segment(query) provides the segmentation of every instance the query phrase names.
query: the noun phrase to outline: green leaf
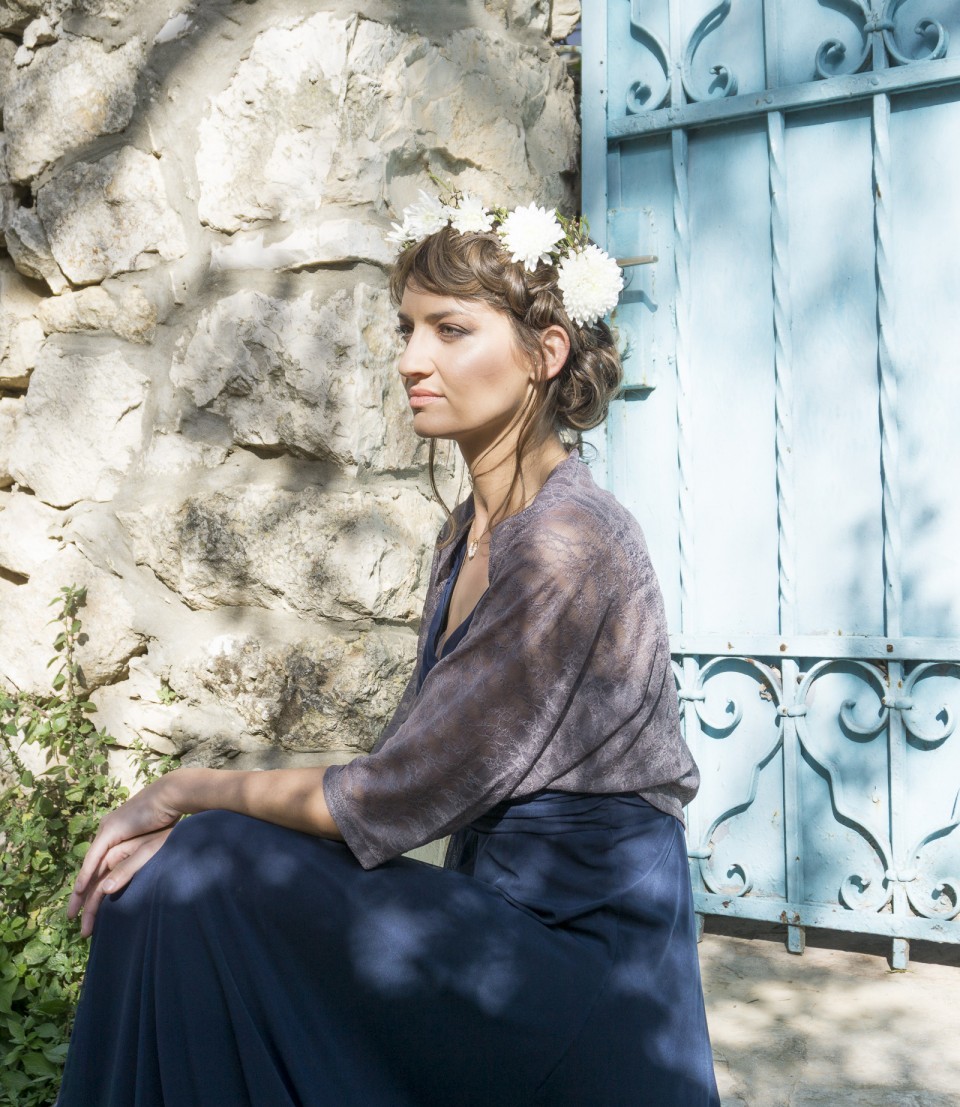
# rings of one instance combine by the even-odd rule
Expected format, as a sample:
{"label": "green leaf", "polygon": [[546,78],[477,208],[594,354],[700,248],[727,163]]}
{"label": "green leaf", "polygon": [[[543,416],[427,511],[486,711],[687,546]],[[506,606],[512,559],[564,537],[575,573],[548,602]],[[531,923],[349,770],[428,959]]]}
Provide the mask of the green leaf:
{"label": "green leaf", "polygon": [[57,1038],[61,1033],[60,1028],[50,1022],[46,1022],[37,1026],[32,1029],[32,1035],[37,1038],[49,1040]]}
{"label": "green leaf", "polygon": [[23,1073],[15,1069],[7,1067],[0,1071],[0,1082],[7,1091],[13,1093],[20,1093],[26,1089],[30,1083],[29,1078]]}
{"label": "green leaf", "polygon": [[36,1076],[52,1076],[56,1075],[56,1066],[46,1058],[42,1053],[35,1051],[31,1051],[23,1054],[22,1065],[24,1069],[28,1074]]}
{"label": "green leaf", "polygon": [[25,964],[30,965],[36,965],[45,962],[51,953],[50,947],[39,939],[32,939],[24,948],[22,952],[22,957]]}

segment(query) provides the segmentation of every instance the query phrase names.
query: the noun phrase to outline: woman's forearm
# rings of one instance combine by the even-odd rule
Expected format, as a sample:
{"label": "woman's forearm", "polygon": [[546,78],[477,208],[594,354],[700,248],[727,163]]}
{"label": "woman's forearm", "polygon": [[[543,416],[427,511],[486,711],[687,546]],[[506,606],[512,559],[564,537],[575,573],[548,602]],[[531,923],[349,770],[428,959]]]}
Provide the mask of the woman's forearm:
{"label": "woman's forearm", "polygon": [[327,806],[323,791],[324,768],[303,768],[255,771],[239,771],[198,768],[182,768],[165,777],[171,802],[185,814],[214,809],[230,810],[300,831],[339,840],[341,836]]}

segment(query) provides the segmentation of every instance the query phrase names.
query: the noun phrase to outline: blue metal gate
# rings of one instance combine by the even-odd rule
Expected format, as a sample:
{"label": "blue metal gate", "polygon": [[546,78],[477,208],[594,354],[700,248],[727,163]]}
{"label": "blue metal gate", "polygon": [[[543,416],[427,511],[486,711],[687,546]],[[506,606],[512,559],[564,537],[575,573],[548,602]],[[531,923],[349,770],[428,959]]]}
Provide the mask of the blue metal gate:
{"label": "blue metal gate", "polygon": [[960,943],[960,523],[960,3],[953,0],[596,0],[584,6],[584,202],[596,237],[620,258],[656,254],[656,264],[633,267],[616,321],[626,351],[627,389],[612,411],[601,445],[608,485],[641,519],[665,593],[685,730],[703,773],[702,792],[689,811],[688,843],[698,912],[786,923],[788,947],[800,953],[807,925],[891,936],[894,965],[905,966],[911,938]]}

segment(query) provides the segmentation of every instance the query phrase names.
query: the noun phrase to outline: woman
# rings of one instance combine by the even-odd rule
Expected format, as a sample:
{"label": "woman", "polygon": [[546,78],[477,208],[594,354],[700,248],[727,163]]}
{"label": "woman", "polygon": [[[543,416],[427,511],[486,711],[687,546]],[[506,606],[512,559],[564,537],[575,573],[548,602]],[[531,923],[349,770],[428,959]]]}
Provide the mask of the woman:
{"label": "woman", "polygon": [[[436,439],[455,440],[471,473],[473,490],[440,531],[420,632],[417,665],[394,716],[370,756],[345,766],[246,773],[181,768],[151,785],[105,819],[79,874],[70,910],[95,937],[59,1107],[194,1105],[414,1107],[499,1104],[586,1107],[717,1107],[701,991],[681,817],[699,779],[680,732],[661,598],[637,523],[593,478],[563,437],[600,423],[620,379],[619,363],[601,313],[612,307],[622,283],[613,262],[586,241],[582,227],[536,207],[489,212],[470,196],[446,204],[424,197],[394,230],[402,251],[392,278],[404,348],[399,365],[419,436]],[[451,833],[444,870],[400,857],[403,851]]]}

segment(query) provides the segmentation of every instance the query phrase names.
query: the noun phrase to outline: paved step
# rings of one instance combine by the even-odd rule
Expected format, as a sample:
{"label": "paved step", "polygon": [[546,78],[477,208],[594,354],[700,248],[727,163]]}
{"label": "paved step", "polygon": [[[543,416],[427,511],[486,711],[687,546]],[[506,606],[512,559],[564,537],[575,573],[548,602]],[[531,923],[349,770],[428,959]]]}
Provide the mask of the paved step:
{"label": "paved step", "polygon": [[890,940],[808,929],[806,952],[800,957],[786,952],[783,927],[709,918],[700,951],[707,1008],[723,1107],[960,1107],[960,946],[912,942],[907,972],[892,972],[888,963]]}

